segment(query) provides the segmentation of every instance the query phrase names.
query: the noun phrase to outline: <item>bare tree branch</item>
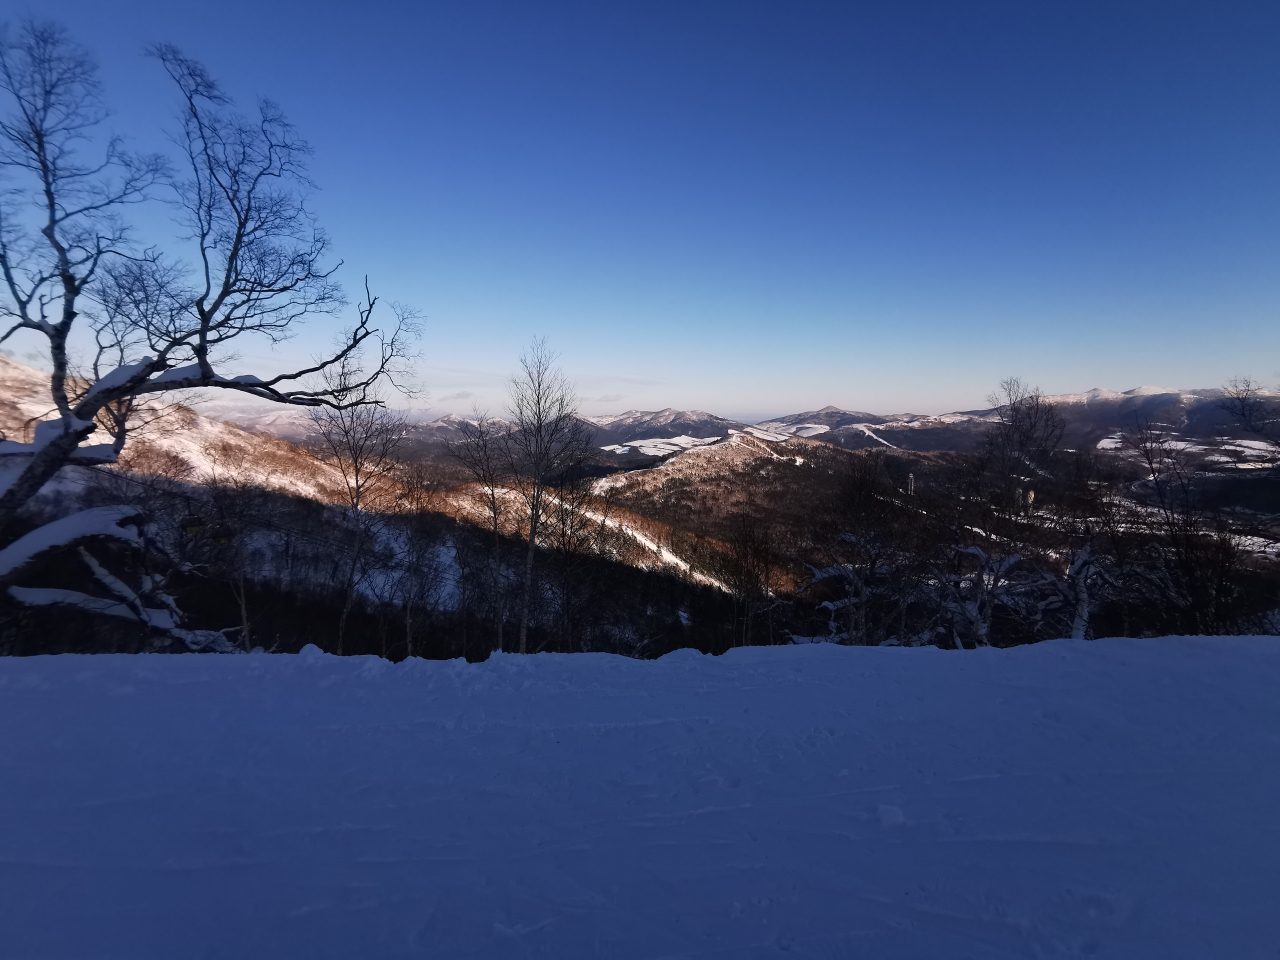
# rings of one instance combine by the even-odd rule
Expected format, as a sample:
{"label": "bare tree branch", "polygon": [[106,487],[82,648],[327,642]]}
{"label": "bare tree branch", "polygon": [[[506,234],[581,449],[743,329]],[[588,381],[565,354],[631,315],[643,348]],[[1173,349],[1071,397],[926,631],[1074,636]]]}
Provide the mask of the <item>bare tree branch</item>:
{"label": "bare tree branch", "polygon": [[1280,405],[1274,398],[1264,396],[1261,385],[1247,377],[1232,380],[1224,390],[1221,407],[1237,424],[1241,429],[1256,436],[1273,447],[1273,456],[1280,453]]}
{"label": "bare tree branch", "polygon": [[586,460],[590,447],[584,423],[577,415],[577,399],[572,386],[555,365],[556,357],[543,337],[535,340],[520,358],[520,370],[509,382],[508,418],[512,428],[501,435],[504,459],[514,487],[524,507],[528,542],[523,578],[519,650],[523,654],[528,650],[528,629],[531,617],[534,560],[540,527],[551,504],[548,494],[550,489],[573,479]]}
{"label": "bare tree branch", "polygon": [[[29,446],[6,444],[3,454],[28,458],[16,480],[0,493],[0,529],[63,466],[75,459],[104,461],[119,453],[141,397],[201,387],[232,390],[275,402],[336,410],[382,404],[377,390],[384,381],[410,391],[408,363],[421,320],[412,310],[393,304],[394,322],[384,328],[373,321],[377,299],[367,287],[354,324],[327,355],[297,370],[264,377],[224,372],[233,343],[246,336],[277,343],[294,335],[300,322],[313,315],[334,314],[346,303],[327,261],[330,243],[306,205],[308,147],[275,104],[262,100],[253,119],[242,118],[201,65],[167,44],[151,51],[174,83],[182,106],[176,142],[184,162],[177,175],[158,157],[134,156],[111,137],[93,162],[82,159],[105,115],[94,63],[58,26],[27,22],[0,41],[0,94],[7,95],[10,110],[0,119],[0,168],[24,179],[25,186],[0,195],[1,341],[25,329],[47,339],[52,372],[51,396],[60,420],[41,424]],[[119,213],[144,198],[160,183],[168,184],[195,253],[193,270],[159,251],[137,249]],[[86,315],[96,343],[91,382],[78,386],[67,345],[74,323]],[[107,426],[113,442],[90,450],[81,447],[99,422]]]}

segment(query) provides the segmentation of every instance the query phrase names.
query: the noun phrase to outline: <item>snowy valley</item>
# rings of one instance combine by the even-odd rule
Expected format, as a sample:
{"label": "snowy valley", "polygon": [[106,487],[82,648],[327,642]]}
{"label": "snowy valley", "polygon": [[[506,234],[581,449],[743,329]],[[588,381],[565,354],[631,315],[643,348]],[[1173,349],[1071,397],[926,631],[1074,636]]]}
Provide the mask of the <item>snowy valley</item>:
{"label": "snowy valley", "polygon": [[[1031,399],[1057,418],[1056,450],[1030,449],[992,466],[993,443],[1009,425],[1006,408],[926,417],[878,417],[828,408],[751,425],[673,409],[575,420],[584,445],[579,479],[546,496],[537,585],[534,649],[599,650],[653,656],[687,645],[714,652],[756,641],[1006,646],[1055,636],[1271,629],[1271,561],[1280,556],[1271,447],[1233,423],[1217,390],[1182,393],[1146,389]],[[478,421],[460,417],[397,420],[397,455],[380,466],[362,508],[352,512],[352,464],[324,447],[317,422],[296,411],[265,417],[242,405],[205,405],[195,393],[144,407],[116,464],[69,466],[35,501],[54,519],[79,507],[131,511],[147,524],[95,560],[76,545],[7,569],[16,636],[45,635],[45,649],[166,649],[193,643],[294,650],[312,641],[332,650],[481,657],[515,627],[528,508],[517,476],[487,483],[460,460]],[[48,376],[0,356],[0,426],[19,450],[47,409]],[[1193,556],[1176,546],[1175,525],[1196,524],[1205,545]],[[959,530],[931,519],[959,509],[973,515]],[[1233,579],[1214,594],[1197,592],[1222,575]],[[489,428],[510,437],[516,426],[498,418]],[[141,567],[125,555],[146,540]],[[0,467],[23,462],[0,447]],[[1007,489],[991,469],[1014,471]]]}

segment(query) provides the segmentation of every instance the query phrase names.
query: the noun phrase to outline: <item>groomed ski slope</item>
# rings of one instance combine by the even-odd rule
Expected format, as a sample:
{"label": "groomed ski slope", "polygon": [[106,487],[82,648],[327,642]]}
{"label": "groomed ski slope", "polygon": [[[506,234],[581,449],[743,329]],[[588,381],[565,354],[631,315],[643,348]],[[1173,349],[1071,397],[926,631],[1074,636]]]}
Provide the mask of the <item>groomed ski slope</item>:
{"label": "groomed ski slope", "polygon": [[1008,651],[955,652],[815,646],[738,650],[718,659],[684,651],[651,663],[601,655],[496,656],[481,664],[300,656],[74,656],[0,660],[0,955],[6,958],[777,957],[1276,958],[1280,941],[1280,643],[1271,638],[1051,641]]}

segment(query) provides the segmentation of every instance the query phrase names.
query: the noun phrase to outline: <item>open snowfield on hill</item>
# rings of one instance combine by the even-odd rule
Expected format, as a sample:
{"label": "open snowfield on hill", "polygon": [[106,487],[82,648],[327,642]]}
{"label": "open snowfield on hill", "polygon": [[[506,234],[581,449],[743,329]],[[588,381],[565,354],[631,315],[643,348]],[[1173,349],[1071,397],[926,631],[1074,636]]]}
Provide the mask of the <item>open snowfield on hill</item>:
{"label": "open snowfield on hill", "polygon": [[71,656],[0,660],[0,954],[7,958],[247,958],[534,957],[1275,958],[1280,942],[1280,644],[1272,638],[1051,641],[1010,650],[854,649],[824,646],[743,649],[715,659],[686,650],[651,663],[601,655],[495,656],[484,664],[298,656]]}

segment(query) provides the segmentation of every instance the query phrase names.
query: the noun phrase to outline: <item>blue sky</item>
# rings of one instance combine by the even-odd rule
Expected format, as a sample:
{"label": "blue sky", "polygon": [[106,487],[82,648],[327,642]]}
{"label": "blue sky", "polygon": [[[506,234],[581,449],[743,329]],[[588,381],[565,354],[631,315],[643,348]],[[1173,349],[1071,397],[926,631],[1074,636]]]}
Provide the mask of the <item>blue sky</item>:
{"label": "blue sky", "polygon": [[[880,413],[978,407],[1001,377],[1016,373],[1052,392],[1156,384],[1213,387],[1238,374],[1280,381],[1280,6],[1273,3],[629,3],[208,3],[45,0],[24,9],[62,20],[101,60],[115,127],[140,146],[159,147],[174,101],[142,46],[163,39],[202,59],[246,107],[260,94],[278,100],[315,148],[316,206],[354,290],[365,273],[383,297],[416,304],[429,317],[420,376],[437,408],[500,407],[503,379],[532,335],[547,335],[592,413],[675,405],[752,419],[831,404]],[[281,363],[317,350],[333,332],[320,322],[282,351]]]}

